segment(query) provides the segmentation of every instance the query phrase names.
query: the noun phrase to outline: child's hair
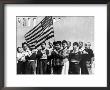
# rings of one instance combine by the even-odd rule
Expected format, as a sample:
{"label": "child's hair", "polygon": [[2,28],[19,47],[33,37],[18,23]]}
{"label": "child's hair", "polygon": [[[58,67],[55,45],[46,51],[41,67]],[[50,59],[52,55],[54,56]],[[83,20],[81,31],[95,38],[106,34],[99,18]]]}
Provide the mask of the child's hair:
{"label": "child's hair", "polygon": [[74,42],[73,45],[74,47],[75,45],[79,46],[78,42]]}
{"label": "child's hair", "polygon": [[87,45],[91,46],[91,44],[92,43],[88,42],[84,44]]}
{"label": "child's hair", "polygon": [[59,44],[61,47],[61,41],[57,41],[53,42],[53,45]]}
{"label": "child's hair", "polygon": [[19,52],[19,48],[20,48],[22,47],[17,47],[17,52]]}
{"label": "child's hair", "polygon": [[26,44],[28,46],[26,42],[23,42],[22,45],[23,48],[24,44]]}
{"label": "child's hair", "polygon": [[64,41],[63,39],[62,44],[65,43],[68,45],[68,43],[65,39]]}

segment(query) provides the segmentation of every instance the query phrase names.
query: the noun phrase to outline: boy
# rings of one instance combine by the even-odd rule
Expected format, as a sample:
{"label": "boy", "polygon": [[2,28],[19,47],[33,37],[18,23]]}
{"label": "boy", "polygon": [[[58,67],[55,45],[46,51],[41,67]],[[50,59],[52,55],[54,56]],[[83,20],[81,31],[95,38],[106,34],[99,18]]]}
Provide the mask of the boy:
{"label": "boy", "polygon": [[61,53],[61,41],[57,41],[52,44],[54,44],[54,48],[52,52],[51,53],[50,59],[51,58],[52,59],[53,73],[54,74],[61,74],[63,63],[62,62],[62,58],[63,60]]}
{"label": "boy", "polygon": [[37,66],[38,64],[37,72],[40,74],[47,74],[47,63],[48,59],[49,51],[46,47],[46,43],[44,41],[41,45],[41,49],[39,51],[38,49],[37,56],[38,57],[39,57],[38,63]]}

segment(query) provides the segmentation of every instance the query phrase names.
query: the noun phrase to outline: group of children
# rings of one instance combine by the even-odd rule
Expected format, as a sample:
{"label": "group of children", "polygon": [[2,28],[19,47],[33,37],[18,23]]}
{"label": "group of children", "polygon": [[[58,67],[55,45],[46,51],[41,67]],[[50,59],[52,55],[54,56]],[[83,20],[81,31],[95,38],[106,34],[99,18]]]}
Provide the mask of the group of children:
{"label": "group of children", "polygon": [[[93,50],[89,47],[91,47],[91,43],[89,42],[85,43],[81,42],[75,42],[72,44],[69,42],[65,40],[62,41],[49,42],[48,44],[49,46],[48,48],[46,44],[44,41],[41,45],[41,49],[33,48],[29,48],[28,44],[26,42],[22,43],[22,47],[17,47],[17,74],[62,74],[66,75],[71,74],[90,74],[89,70],[93,68],[91,67],[94,61],[94,55]],[[72,50],[70,50],[70,46],[72,46]]]}

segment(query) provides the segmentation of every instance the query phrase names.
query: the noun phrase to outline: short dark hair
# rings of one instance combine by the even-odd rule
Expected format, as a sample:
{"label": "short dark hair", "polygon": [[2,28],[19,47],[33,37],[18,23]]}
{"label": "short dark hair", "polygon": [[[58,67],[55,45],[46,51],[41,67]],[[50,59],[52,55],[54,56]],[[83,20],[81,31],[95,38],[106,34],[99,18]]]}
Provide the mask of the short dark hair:
{"label": "short dark hair", "polygon": [[79,43],[83,44],[82,40],[81,42],[80,40]]}
{"label": "short dark hair", "polygon": [[74,47],[75,45],[79,46],[78,42],[74,42],[73,45]]}
{"label": "short dark hair", "polygon": [[63,39],[62,44],[65,43],[68,45],[68,43],[65,39],[64,41]]}
{"label": "short dark hair", "polygon": [[88,42],[84,44],[87,45],[91,46],[91,44],[92,43]]}
{"label": "short dark hair", "polygon": [[57,41],[53,42],[53,45],[59,44],[61,47],[61,41]]}
{"label": "short dark hair", "polygon": [[17,52],[19,52],[19,50],[18,49],[22,47],[17,47]]}
{"label": "short dark hair", "polygon": [[22,44],[22,48],[23,47],[25,43],[28,47],[28,44],[25,42],[23,42]]}

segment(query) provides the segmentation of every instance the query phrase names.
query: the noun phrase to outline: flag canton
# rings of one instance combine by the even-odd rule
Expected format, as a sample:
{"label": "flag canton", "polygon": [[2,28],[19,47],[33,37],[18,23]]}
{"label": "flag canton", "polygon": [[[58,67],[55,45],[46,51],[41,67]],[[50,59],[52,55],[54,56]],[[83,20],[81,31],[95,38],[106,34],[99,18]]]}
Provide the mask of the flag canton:
{"label": "flag canton", "polygon": [[46,16],[41,22],[42,28],[44,29],[51,26],[52,24],[53,26],[53,23],[52,16]]}

